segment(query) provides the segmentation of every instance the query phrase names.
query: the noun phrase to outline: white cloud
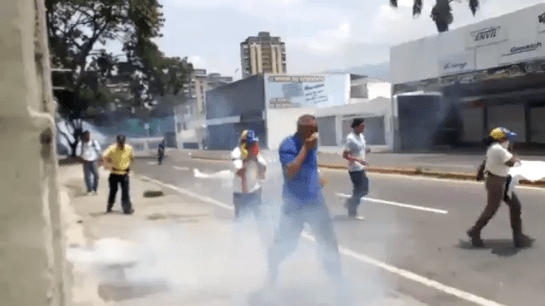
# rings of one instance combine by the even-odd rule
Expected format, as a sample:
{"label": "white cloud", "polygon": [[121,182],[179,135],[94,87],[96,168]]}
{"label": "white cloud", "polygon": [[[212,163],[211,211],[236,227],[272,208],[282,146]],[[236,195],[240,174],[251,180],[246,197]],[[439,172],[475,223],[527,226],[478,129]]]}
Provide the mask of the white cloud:
{"label": "white cloud", "polygon": [[[240,65],[239,43],[246,37],[262,31],[268,31],[274,36],[280,36],[287,46],[288,72],[301,73],[379,63],[389,58],[388,46],[395,45],[438,33],[436,27],[430,17],[430,11],[436,1],[425,0],[422,15],[414,19],[412,15],[413,0],[398,0],[398,9],[389,7],[389,0],[341,0],[333,2],[329,0],[203,0],[196,1],[184,0],[162,0],[168,15],[167,20],[176,20],[168,30],[172,35],[166,38],[165,43],[173,54],[194,54],[190,59],[196,67],[217,71],[227,75],[233,75],[233,71]],[[454,19],[451,29],[508,13],[538,3],[544,0],[481,0],[481,6],[475,17],[470,11],[467,0],[452,3]]]}
{"label": "white cloud", "polygon": [[197,69],[208,69],[208,65],[206,60],[203,56],[197,55],[191,55],[193,56],[188,56],[188,61],[193,64],[193,67]]}
{"label": "white cloud", "polygon": [[313,37],[288,37],[287,42],[290,46],[294,46],[296,49],[322,55],[329,55],[333,54],[351,40],[351,26],[349,22],[343,22],[333,29],[318,31]]}

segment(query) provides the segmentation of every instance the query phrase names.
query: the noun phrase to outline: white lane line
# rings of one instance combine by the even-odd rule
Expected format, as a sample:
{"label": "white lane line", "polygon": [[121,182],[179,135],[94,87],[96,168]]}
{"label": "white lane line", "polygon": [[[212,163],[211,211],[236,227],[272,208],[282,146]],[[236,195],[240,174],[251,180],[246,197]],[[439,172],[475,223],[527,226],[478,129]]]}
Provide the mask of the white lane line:
{"label": "white lane line", "polygon": [[[365,255],[356,252],[342,246],[339,246],[339,252],[344,255],[354,259],[383,269],[391,273],[424,285],[428,287],[436,289],[442,292],[459,298],[466,301],[482,306],[507,306],[498,303],[446,285],[440,283],[430,279],[421,276],[406,270],[400,269]],[[218,206],[224,208],[234,211],[234,207],[208,197],[197,194],[182,188],[140,175],[140,177],[146,180],[162,186],[167,187],[178,192]],[[308,240],[314,242],[316,241],[315,237],[303,231],[302,236]]]}
{"label": "white lane line", "polygon": [[[445,178],[439,178],[417,175],[409,175],[390,173],[384,173],[368,172],[367,175],[370,176],[389,176],[398,178],[402,179],[415,180],[421,180],[437,182],[446,183],[467,184],[478,185],[482,185],[484,189],[484,183],[472,180],[453,179]],[[541,187],[536,187],[524,185],[517,185],[515,190],[531,190],[545,192],[545,188]],[[336,169],[324,168],[324,171],[338,171],[347,172],[343,169]]]}
{"label": "white lane line", "polygon": [[156,161],[150,161],[149,160],[148,165],[158,165],[158,162]]}
{"label": "white lane line", "polygon": [[[448,214],[448,211],[444,210],[426,207],[407,204],[400,203],[396,202],[377,199],[370,198],[366,197],[362,197],[362,200],[369,202],[372,202],[381,204],[390,205],[418,210],[426,211],[443,214]],[[350,198],[352,196],[351,195],[339,193],[337,191],[336,195],[340,197],[346,198]]]}
{"label": "white lane line", "polygon": [[187,171],[191,169],[187,167],[185,167],[173,166],[174,169],[179,170],[183,170]]}

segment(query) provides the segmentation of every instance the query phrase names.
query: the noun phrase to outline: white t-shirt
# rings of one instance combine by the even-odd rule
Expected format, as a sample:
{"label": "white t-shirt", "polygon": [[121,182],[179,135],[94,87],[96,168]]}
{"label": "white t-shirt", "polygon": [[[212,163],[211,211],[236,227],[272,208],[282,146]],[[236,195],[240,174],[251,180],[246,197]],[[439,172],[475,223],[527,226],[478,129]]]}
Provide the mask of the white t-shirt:
{"label": "white t-shirt", "polygon": [[83,159],[87,161],[94,161],[100,158],[100,150],[101,152],[100,146],[96,140],[91,140],[86,143],[82,141],[78,143],[76,151],[77,156],[79,156]]}
{"label": "white t-shirt", "polygon": [[486,163],[485,168],[491,173],[495,175],[505,177],[509,175],[510,167],[504,164],[514,156],[507,150],[498,143],[495,143],[489,147],[486,157]]}
{"label": "white t-shirt", "polygon": [[[364,161],[365,161],[366,157],[366,142],[363,133],[358,135],[352,132],[347,135],[345,145],[343,149],[345,151],[349,151],[350,154]],[[357,162],[353,161],[349,161],[348,167],[350,172],[355,171],[360,171],[365,169],[365,166]]]}
{"label": "white t-shirt", "polygon": [[258,154],[257,158],[257,162],[254,160],[249,161],[247,165],[244,177],[245,181],[245,191],[243,188],[243,178],[237,175],[237,171],[243,167],[242,155],[241,152],[240,147],[236,147],[231,154],[233,162],[233,170],[234,174],[233,183],[233,193],[251,193],[257,191],[260,187],[260,181],[258,163],[262,165],[266,166],[266,162],[262,155]]}

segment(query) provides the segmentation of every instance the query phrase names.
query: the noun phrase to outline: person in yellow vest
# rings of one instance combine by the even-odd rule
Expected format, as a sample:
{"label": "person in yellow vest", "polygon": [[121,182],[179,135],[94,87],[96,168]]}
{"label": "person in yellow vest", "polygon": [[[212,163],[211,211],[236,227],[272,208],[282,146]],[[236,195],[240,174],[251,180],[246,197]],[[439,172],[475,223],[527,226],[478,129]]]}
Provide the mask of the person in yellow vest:
{"label": "person in yellow vest", "polygon": [[134,158],[132,147],[125,143],[126,139],[124,135],[119,135],[115,144],[113,144],[104,151],[102,155],[103,164],[105,163],[111,172],[109,179],[109,189],[110,187],[107,209],[107,213],[111,212],[114,204],[119,184],[121,186],[122,196],[121,201],[123,212],[126,214],[132,214],[134,210],[131,203],[129,193],[129,175],[130,165]]}

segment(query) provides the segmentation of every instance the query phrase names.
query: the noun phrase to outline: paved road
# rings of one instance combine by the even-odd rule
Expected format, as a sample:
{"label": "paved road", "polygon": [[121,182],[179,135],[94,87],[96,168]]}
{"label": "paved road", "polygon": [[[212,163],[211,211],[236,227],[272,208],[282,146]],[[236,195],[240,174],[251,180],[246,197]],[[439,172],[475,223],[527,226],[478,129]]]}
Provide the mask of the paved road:
{"label": "paved road", "polygon": [[[378,286],[372,290],[378,292],[380,288],[389,288],[411,296],[427,305],[542,305],[545,298],[545,269],[543,265],[545,250],[540,240],[545,234],[543,223],[545,216],[544,190],[523,187],[518,191],[523,205],[523,219],[525,232],[536,240],[530,248],[519,250],[513,249],[506,205],[502,207],[496,217],[483,232],[483,238],[489,247],[484,249],[472,249],[464,233],[471,226],[484,206],[485,196],[482,184],[472,182],[441,180],[419,177],[371,174],[370,198],[360,210],[368,221],[347,221],[344,217],[343,201],[335,194],[351,192],[347,172],[338,170],[322,170],[323,175],[330,180],[324,191],[335,220],[335,226],[343,252],[345,270],[358,279],[371,281]],[[193,174],[193,169],[198,169],[203,173],[215,173],[229,168],[229,162],[194,160],[182,152],[171,152],[162,166],[158,166],[152,159],[140,159],[135,162],[134,170],[153,178],[196,192],[227,204],[232,204],[229,180],[208,178],[196,179]],[[264,193],[271,202],[277,202],[281,180],[278,166],[271,166]],[[227,212],[218,214],[218,218],[231,218],[232,214]]]}

